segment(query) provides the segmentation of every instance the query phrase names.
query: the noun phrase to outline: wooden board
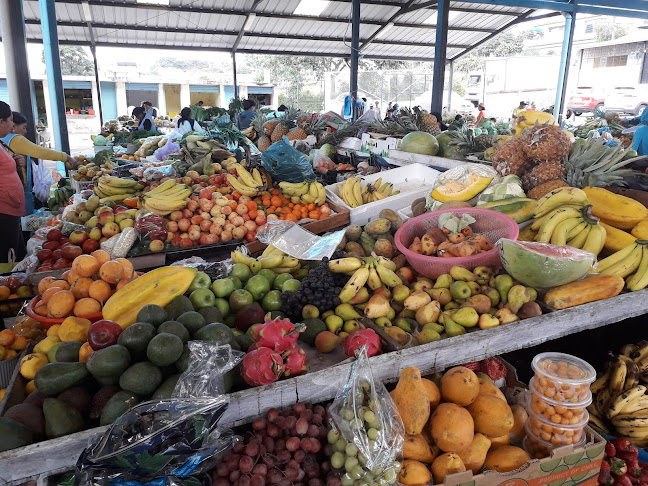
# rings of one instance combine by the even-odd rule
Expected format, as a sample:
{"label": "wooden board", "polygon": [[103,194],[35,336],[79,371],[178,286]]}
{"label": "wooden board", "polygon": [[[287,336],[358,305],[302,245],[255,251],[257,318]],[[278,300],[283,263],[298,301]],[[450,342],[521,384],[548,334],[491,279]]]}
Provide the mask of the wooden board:
{"label": "wooden board", "polygon": [[[551,313],[484,331],[470,332],[464,335],[390,353],[371,358],[373,379],[388,383],[397,381],[402,369],[409,366],[416,366],[425,374],[443,370],[452,366],[533,346],[571,334],[600,327],[647,313],[648,289],[636,292],[623,294],[614,298]],[[230,405],[220,423],[232,426],[249,422],[269,409],[290,406],[299,401],[315,403],[333,399],[345,381],[350,370],[350,363],[341,363],[336,366],[266,386],[236,392],[230,395]],[[0,454],[0,479],[10,481],[61,470],[74,465],[80,453],[87,445],[88,439],[102,432],[107,428],[103,427],[5,452]]]}

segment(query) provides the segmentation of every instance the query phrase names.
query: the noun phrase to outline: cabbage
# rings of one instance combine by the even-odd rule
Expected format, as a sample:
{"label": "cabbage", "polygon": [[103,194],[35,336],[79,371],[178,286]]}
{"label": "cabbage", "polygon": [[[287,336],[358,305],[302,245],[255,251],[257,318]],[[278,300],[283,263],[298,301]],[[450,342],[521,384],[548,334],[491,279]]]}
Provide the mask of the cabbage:
{"label": "cabbage", "polygon": [[97,146],[104,146],[108,143],[103,135],[98,135],[94,140],[94,145]]}
{"label": "cabbage", "polygon": [[319,150],[321,154],[325,155],[330,158],[332,158],[336,153],[336,147],[333,145],[328,143],[323,145],[322,146]]}

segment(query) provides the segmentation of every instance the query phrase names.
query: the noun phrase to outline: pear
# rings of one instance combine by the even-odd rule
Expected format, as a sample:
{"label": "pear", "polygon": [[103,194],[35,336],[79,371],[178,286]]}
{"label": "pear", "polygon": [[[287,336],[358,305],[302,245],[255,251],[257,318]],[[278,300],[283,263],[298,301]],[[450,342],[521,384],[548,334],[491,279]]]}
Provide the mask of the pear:
{"label": "pear", "polygon": [[365,309],[368,303],[369,302],[362,302],[364,303],[357,304],[353,307],[359,312],[363,312]]}
{"label": "pear", "polygon": [[513,278],[509,275],[498,275],[495,279],[494,286],[497,290],[500,295],[500,301],[503,303],[507,303],[508,293],[510,289],[513,285]]}
{"label": "pear", "polygon": [[508,301],[508,305],[513,314],[517,314],[518,310],[526,303],[531,301],[531,296],[527,288],[521,285],[514,285],[509,291],[507,297]]}
{"label": "pear", "polygon": [[384,328],[393,326],[392,325],[392,322],[386,317],[380,317],[375,320],[376,325],[377,325]]}
{"label": "pear", "polygon": [[422,330],[431,329],[435,331],[440,334],[444,331],[444,326],[440,324],[436,323],[428,323],[423,326]]}
{"label": "pear", "polygon": [[424,306],[417,310],[415,318],[418,323],[422,325],[432,322],[437,322],[441,309],[440,303],[436,301],[432,301]]}
{"label": "pear", "polygon": [[440,334],[436,330],[430,329],[425,329],[419,333],[416,337],[419,345],[425,344],[437,341],[441,339]]}
{"label": "pear", "polygon": [[437,279],[434,285],[434,288],[450,288],[450,286],[453,282],[453,279],[451,275],[447,274],[441,274]]}
{"label": "pear", "polygon": [[392,292],[389,288],[382,286],[384,287],[380,287],[375,290],[374,289],[373,295],[381,295],[385,297],[386,299],[391,300],[392,296]]}
{"label": "pear", "polygon": [[406,318],[400,317],[393,321],[394,326],[395,326],[405,331],[410,333],[415,329],[418,327],[416,322]]}
{"label": "pear", "polygon": [[528,302],[523,304],[517,313],[517,315],[520,319],[524,319],[532,317],[536,317],[542,315],[542,311],[539,305],[535,302]]}
{"label": "pear", "polygon": [[477,280],[477,276],[472,272],[464,267],[458,266],[453,266],[450,271],[450,275],[454,280],[458,280],[466,282],[473,282]]}
{"label": "pear", "polygon": [[404,301],[404,305],[406,309],[415,311],[422,307],[431,302],[431,296],[424,291],[420,290],[419,291],[415,291]]}
{"label": "pear", "polygon": [[336,315],[330,315],[325,318],[325,323],[329,331],[335,334],[343,327],[344,323],[343,319]]}
{"label": "pear", "polygon": [[404,309],[400,314],[399,312],[399,317],[404,317],[408,319],[415,319],[416,312],[412,310]]}
{"label": "pear", "polygon": [[453,314],[452,319],[457,323],[465,327],[473,327],[477,325],[479,319],[479,315],[475,309],[471,307],[462,307]]}
{"label": "pear", "polygon": [[442,306],[452,301],[452,296],[449,289],[445,288],[435,288],[427,290],[427,293],[431,296],[432,300],[438,301]]}
{"label": "pear", "polygon": [[400,345],[404,345],[409,341],[409,336],[407,332],[400,328],[395,326],[393,326],[385,329],[385,333],[389,335],[393,339],[397,341]]}
{"label": "pear", "polygon": [[473,295],[473,296],[479,293],[480,293],[481,285],[476,282],[467,282],[468,285],[471,290],[471,295]]}
{"label": "pear", "polygon": [[479,318],[478,324],[480,329],[484,330],[485,329],[489,329],[500,325],[499,319],[489,314],[482,314]]}
{"label": "pear", "polygon": [[392,300],[399,303],[403,303],[411,293],[409,287],[402,285],[398,285],[392,289]]}
{"label": "pear", "polygon": [[391,302],[391,306],[393,310],[395,315],[399,313],[404,309],[404,305],[402,303],[396,302],[392,300]]}
{"label": "pear", "polygon": [[345,303],[337,306],[335,310],[335,314],[340,317],[345,321],[361,318],[362,316],[355,310],[351,304]]}
{"label": "pear", "polygon": [[508,324],[520,320],[518,316],[513,313],[510,309],[506,308],[501,308],[503,309],[499,309],[495,315],[495,317],[499,320],[500,324]]}
{"label": "pear", "polygon": [[365,307],[364,312],[365,316],[371,319],[374,319],[380,317],[386,317],[391,309],[388,299],[381,295],[373,295],[369,300]]}
{"label": "pear", "polygon": [[369,300],[370,296],[369,291],[366,287],[361,287],[356,294],[348,303],[352,305],[355,305],[363,303]]}
{"label": "pear", "polygon": [[361,329],[361,327],[360,323],[356,320],[349,320],[344,323],[342,330],[347,333],[349,334],[360,329]]}
{"label": "pear", "polygon": [[457,309],[461,306],[461,304],[455,301],[451,301],[453,302],[450,302],[444,306],[444,311],[448,312],[446,311]]}
{"label": "pear", "polygon": [[425,291],[425,290],[433,288],[433,284],[430,281],[426,280],[415,281],[411,286],[412,291]]}
{"label": "pear", "polygon": [[535,302],[537,299],[537,290],[531,287],[526,287],[531,297],[530,303],[531,302]]}
{"label": "pear", "polygon": [[387,318],[391,320],[391,319],[395,318],[396,314],[396,312],[394,308],[390,306],[390,307],[386,316]]}
{"label": "pear", "polygon": [[488,267],[484,266],[480,266],[473,269],[473,273],[477,276],[477,281],[481,284],[486,284],[493,275],[493,271]]}
{"label": "pear", "polygon": [[446,335],[449,337],[453,337],[461,335],[466,333],[466,329],[462,326],[454,321],[448,314],[444,314],[444,323]]}
{"label": "pear", "polygon": [[491,301],[489,297],[485,295],[481,294],[471,296],[461,307],[470,307],[476,310],[480,314],[488,313],[491,307]]}
{"label": "pear", "polygon": [[454,299],[459,300],[459,299],[464,300],[468,298],[472,295],[472,291],[470,287],[467,282],[461,281],[456,281],[451,284],[450,289],[451,294]]}
{"label": "pear", "polygon": [[499,292],[495,288],[485,285],[483,285],[480,290],[480,293],[489,297],[491,302],[491,306],[494,307],[498,305],[501,299]]}

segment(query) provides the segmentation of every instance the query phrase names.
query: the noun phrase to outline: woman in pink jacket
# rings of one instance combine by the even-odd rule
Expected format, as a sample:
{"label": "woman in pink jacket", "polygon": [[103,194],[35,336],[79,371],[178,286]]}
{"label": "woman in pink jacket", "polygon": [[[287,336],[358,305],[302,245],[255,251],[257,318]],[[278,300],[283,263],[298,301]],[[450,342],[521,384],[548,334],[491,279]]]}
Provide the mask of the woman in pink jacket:
{"label": "woman in pink jacket", "polygon": [[[0,239],[0,262],[4,263],[8,262],[8,255],[11,248],[16,252],[16,261],[22,260],[26,254],[26,250],[21,228],[20,218],[25,215],[25,201],[23,187],[16,168],[16,161],[4,144],[0,144],[0,231],[2,235]],[[0,138],[7,136],[13,130],[13,116],[10,106],[0,100]]]}

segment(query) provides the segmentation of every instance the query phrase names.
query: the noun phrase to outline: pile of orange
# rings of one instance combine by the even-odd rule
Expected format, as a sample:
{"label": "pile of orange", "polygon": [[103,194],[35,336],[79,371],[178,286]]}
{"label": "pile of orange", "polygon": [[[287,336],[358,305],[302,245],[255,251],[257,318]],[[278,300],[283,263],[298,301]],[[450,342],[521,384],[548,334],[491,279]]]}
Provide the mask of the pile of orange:
{"label": "pile of orange", "polygon": [[[271,191],[262,193],[261,195],[246,203],[249,211],[248,213],[251,219],[255,219],[259,209],[263,209],[265,213],[266,217],[273,215],[278,219],[296,222],[302,219],[308,218],[317,220],[327,217],[332,213],[327,203],[318,207],[315,203],[307,204],[296,204],[292,202],[282,194],[280,190],[275,188]],[[226,197],[235,201],[239,200],[241,196],[239,192],[234,192]],[[270,221],[275,218],[269,218]]]}
{"label": "pile of orange", "polygon": [[89,255],[80,255],[73,261],[71,269],[65,272],[59,280],[49,276],[39,282],[38,289],[41,299],[34,308],[35,313],[45,317],[62,318],[70,316],[82,317],[95,315],[100,313],[103,306],[113,293],[138,277],[130,261],[124,258],[110,259],[110,255],[102,250],[97,250]]}
{"label": "pile of orange", "polygon": [[5,329],[0,332],[0,361],[9,359],[14,357],[18,352],[26,347],[28,343],[27,339],[21,335],[17,335],[12,329]]}

